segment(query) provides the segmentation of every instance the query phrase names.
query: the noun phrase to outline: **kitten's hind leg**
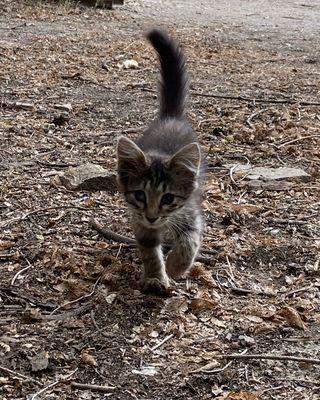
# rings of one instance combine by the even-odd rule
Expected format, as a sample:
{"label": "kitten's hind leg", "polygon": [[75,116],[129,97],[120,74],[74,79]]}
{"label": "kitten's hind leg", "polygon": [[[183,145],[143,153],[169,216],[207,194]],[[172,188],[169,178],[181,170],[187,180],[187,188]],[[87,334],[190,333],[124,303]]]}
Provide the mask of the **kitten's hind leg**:
{"label": "kitten's hind leg", "polygon": [[192,266],[195,258],[199,249],[201,240],[201,233],[197,231],[191,231],[180,236],[171,251],[169,252],[166,263],[166,270],[169,276],[174,279],[179,277],[185,274]]}

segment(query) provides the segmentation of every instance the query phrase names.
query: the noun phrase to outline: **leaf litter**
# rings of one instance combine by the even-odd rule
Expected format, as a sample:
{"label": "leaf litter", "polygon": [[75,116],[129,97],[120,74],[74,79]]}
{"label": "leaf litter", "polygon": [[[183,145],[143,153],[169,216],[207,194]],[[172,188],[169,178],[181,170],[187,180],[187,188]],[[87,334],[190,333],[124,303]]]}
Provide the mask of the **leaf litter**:
{"label": "leaf litter", "polygon": [[[196,263],[188,278],[177,281],[169,298],[141,294],[139,285],[140,257],[132,246],[106,240],[89,226],[92,215],[115,232],[132,237],[121,195],[104,191],[71,191],[56,184],[53,178],[70,167],[92,163],[114,172],[116,136],[123,133],[134,139],[156,111],[155,94],[142,89],[155,89],[158,68],[151,50],[137,31],[127,30],[142,21],[128,12],[100,10],[45,4],[32,7],[22,2],[4,2],[4,11],[11,22],[25,25],[14,30],[7,21],[0,44],[2,68],[0,77],[7,83],[1,104],[1,174],[0,297],[0,374],[3,398],[24,399],[78,368],[71,378],[82,383],[116,387],[113,398],[228,399],[290,398],[313,399],[319,394],[319,367],[311,364],[306,371],[299,363],[264,360],[222,360],[214,357],[230,353],[288,354],[313,358],[319,355],[319,185],[319,107],[285,103],[261,106],[256,103],[206,97],[200,94],[213,93],[215,88],[244,94],[252,99],[290,91],[292,86],[292,68],[299,68],[294,78],[295,95],[306,100],[317,99],[315,68],[290,52],[284,63],[278,60],[280,53],[271,54],[258,47],[243,47],[236,43],[220,42],[207,28],[193,27],[198,35],[186,34],[183,28],[171,27],[172,33],[183,41],[192,75],[192,93],[188,118],[198,132],[206,154],[207,170],[204,205],[206,225],[203,246],[211,266]],[[252,166],[276,168],[284,166],[301,168],[312,177],[308,182],[249,181],[227,165],[244,164],[249,161]],[[45,391],[53,399],[99,398],[99,392],[77,389],[66,380]],[[30,263],[31,267],[20,274],[11,288],[12,277]],[[71,29],[65,27],[65,18],[72,18]],[[203,373],[210,362],[212,373]],[[226,88],[220,83],[230,81]]]}

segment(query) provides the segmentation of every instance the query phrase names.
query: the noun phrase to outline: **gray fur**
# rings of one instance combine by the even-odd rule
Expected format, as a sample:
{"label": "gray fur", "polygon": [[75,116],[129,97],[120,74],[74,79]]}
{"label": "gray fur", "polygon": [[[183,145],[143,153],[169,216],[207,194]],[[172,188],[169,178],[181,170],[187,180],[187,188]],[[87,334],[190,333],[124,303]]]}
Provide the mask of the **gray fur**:
{"label": "gray fur", "polygon": [[[180,86],[166,81],[166,74],[163,70],[166,60],[162,59],[163,54],[168,57],[172,51],[176,52],[172,58],[180,60],[179,66],[184,66],[184,60],[181,52],[171,39],[159,31],[153,32],[154,37],[161,41],[161,45],[169,47],[159,52],[162,69],[163,87],[170,87],[170,97],[169,102],[173,108],[174,92],[171,91],[177,86],[178,103],[174,104],[175,110],[180,110],[177,116],[162,115],[154,122],[150,126],[136,143],[127,138],[121,137],[118,142],[118,178],[119,186],[132,212],[133,227],[144,266],[142,282],[144,290],[160,291],[169,287],[168,275],[172,278],[176,278],[186,273],[190,268],[195,258],[201,242],[202,227],[201,204],[201,152],[195,133],[183,117],[184,98],[186,90],[185,84],[186,80],[184,67],[179,69],[179,73],[183,75],[179,78],[183,85],[183,91]],[[172,247],[165,262],[162,252],[162,245],[170,239]],[[161,98],[160,103],[162,108],[166,106],[167,98]],[[168,96],[168,90],[162,90],[162,96]]]}

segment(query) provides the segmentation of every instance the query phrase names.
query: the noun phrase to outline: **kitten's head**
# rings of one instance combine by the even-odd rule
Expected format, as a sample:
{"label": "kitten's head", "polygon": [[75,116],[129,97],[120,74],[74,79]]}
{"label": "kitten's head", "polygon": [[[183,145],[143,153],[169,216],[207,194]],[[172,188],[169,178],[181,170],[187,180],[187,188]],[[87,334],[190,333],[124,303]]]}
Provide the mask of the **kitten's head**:
{"label": "kitten's head", "polygon": [[197,143],[190,143],[182,148],[172,156],[164,156],[159,154],[143,152],[134,142],[127,138],[121,137],[118,142],[117,150],[118,166],[118,182],[121,190],[124,194],[127,203],[133,209],[135,216],[139,218],[144,225],[149,228],[158,228],[167,222],[169,217],[183,207],[192,193],[197,187],[197,183],[200,167],[201,157],[200,148]]}

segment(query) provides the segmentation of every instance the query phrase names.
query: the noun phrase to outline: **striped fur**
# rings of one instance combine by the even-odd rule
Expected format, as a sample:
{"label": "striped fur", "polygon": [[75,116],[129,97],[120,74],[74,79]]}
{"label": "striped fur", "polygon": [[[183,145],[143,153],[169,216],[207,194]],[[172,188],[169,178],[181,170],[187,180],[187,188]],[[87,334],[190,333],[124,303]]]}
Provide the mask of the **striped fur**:
{"label": "striped fur", "polygon": [[[142,283],[144,291],[162,291],[169,287],[169,277],[176,278],[186,273],[192,265],[200,245],[202,229],[201,202],[201,150],[194,132],[184,117],[187,82],[184,57],[178,45],[164,33],[154,29],[147,36],[159,55],[162,80],[160,92],[160,109],[159,116],[142,135],[136,143],[125,137],[119,139],[117,149],[119,186],[132,213],[133,228],[139,246],[144,267]],[[171,242],[171,249],[165,262],[161,247],[169,237]]]}

